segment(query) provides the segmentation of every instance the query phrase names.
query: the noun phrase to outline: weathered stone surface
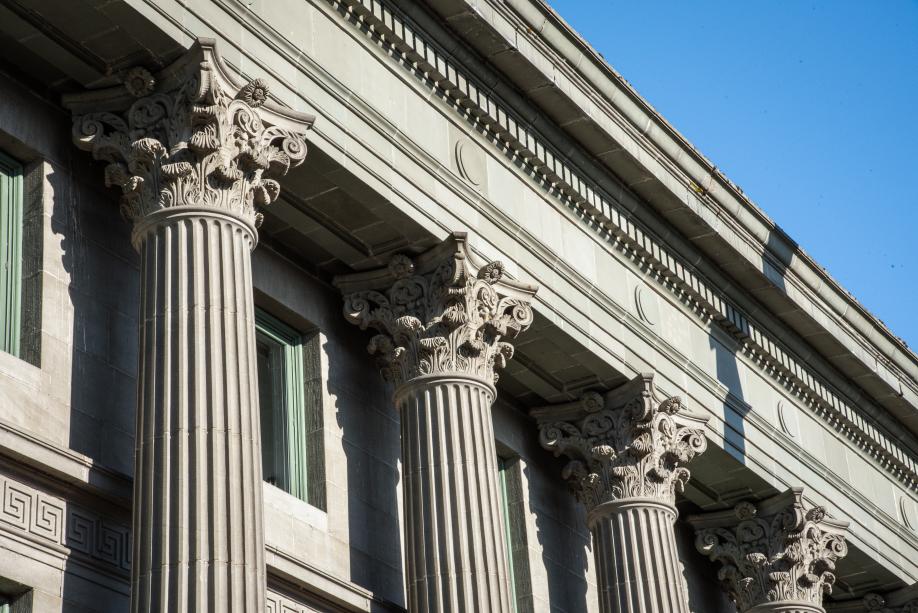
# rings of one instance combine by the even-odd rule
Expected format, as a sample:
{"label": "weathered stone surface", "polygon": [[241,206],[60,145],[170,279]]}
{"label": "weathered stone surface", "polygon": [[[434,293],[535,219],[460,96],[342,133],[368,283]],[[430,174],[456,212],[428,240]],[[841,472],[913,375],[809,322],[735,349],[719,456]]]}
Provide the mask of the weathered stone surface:
{"label": "weathered stone surface", "polygon": [[208,610],[251,612],[265,607],[265,558],[254,316],[250,253],[257,241],[258,207],[271,203],[279,194],[277,179],[305,158],[304,135],[314,118],[267,106],[267,87],[258,79],[240,87],[224,66],[211,41],[199,40],[183,58],[155,76],[141,68],[127,71],[123,86],[68,97],[64,102],[75,114],[73,137],[76,144],[106,162],[105,183],[122,188],[122,213],[134,223],[133,241],[141,257],[141,331],[135,467],[131,601],[134,612]]}
{"label": "weathered stone surface", "polygon": [[688,517],[697,530],[696,547],[713,560],[722,563],[718,575],[726,592],[735,603],[740,613],[773,611],[804,612],[822,612],[823,595],[831,593],[835,578],[835,562],[847,554],[844,531],[848,523],[828,518],[823,507],[805,508],[801,488],[795,488],[759,503],[742,502],[731,510]]}
{"label": "weathered stone surface", "polygon": [[587,521],[593,536],[601,610],[605,612],[658,612],[689,613],[689,602],[687,588],[680,569],[674,527],[678,513],[675,508],[675,493],[682,490],[691,475],[684,465],[706,449],[707,443],[703,428],[706,420],[682,411],[681,398],[661,398],[654,388],[652,375],[645,374],[604,395],[588,392],[577,402],[545,407],[530,411],[539,426],[541,445],[558,456],[563,455],[570,459],[562,472],[572,492],[587,509]]}
{"label": "weathered stone surface", "polygon": [[507,546],[501,513],[496,451],[491,412],[496,393],[492,382],[514,351],[508,341],[524,331],[532,321],[531,301],[536,288],[506,279],[500,262],[478,264],[467,246],[465,234],[454,233],[438,246],[414,259],[396,255],[384,269],[335,278],[335,283],[345,294],[344,318],[362,328],[374,327],[379,333],[370,340],[368,350],[377,357],[384,377],[396,385],[394,401],[401,417],[401,431],[408,607],[412,612],[463,611],[513,611],[506,554]]}

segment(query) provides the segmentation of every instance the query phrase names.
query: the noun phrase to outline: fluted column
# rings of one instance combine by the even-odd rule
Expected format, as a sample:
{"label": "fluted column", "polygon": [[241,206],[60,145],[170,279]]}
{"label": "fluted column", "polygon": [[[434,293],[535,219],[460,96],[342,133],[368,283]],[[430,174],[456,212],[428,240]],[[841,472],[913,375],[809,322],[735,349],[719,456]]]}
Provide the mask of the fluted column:
{"label": "fluted column", "polygon": [[707,448],[703,429],[706,419],[682,411],[680,398],[660,399],[654,389],[652,375],[641,375],[608,394],[588,393],[576,402],[532,410],[540,429],[540,441],[545,448],[571,459],[562,472],[574,494],[586,507],[588,526],[592,532],[601,611],[608,613],[689,613],[687,589],[681,573],[674,528],[678,513],[674,505],[676,491],[680,491],[691,475],[683,465]]}
{"label": "fluted column", "polygon": [[696,528],[696,548],[721,564],[718,576],[725,591],[736,605],[738,613],[824,613],[823,595],[831,593],[835,578],[835,562],[847,554],[844,532],[848,523],[827,518],[825,509],[817,506],[807,509],[803,501],[801,488],[792,488],[783,493],[758,503],[743,502],[730,510],[692,516],[687,519]]}
{"label": "fluted column", "polygon": [[465,234],[455,233],[442,244],[413,260],[401,255],[393,258],[388,268],[336,278],[335,282],[345,294],[345,317],[354,324],[378,330],[369,345],[370,353],[375,355],[385,378],[395,384],[394,402],[400,413],[408,606],[412,613],[482,611],[508,613],[513,610],[498,484],[498,471],[491,413],[498,371],[512,355],[513,347],[505,340],[514,338],[531,324],[533,287],[506,280],[500,262],[478,266],[466,246]]}
{"label": "fluted column", "polygon": [[75,113],[74,138],[78,146],[106,162],[105,183],[122,188],[122,213],[134,223],[132,240],[141,260],[141,320],[133,511],[132,612],[263,612],[266,598],[261,462],[251,262],[260,216],[255,207],[268,204],[279,195],[277,179],[306,156],[303,134],[313,120],[267,104],[267,87],[259,80],[240,87],[216,56],[212,41],[199,40],[183,59],[155,76],[140,67],[127,72],[124,86],[69,97],[64,101]]}

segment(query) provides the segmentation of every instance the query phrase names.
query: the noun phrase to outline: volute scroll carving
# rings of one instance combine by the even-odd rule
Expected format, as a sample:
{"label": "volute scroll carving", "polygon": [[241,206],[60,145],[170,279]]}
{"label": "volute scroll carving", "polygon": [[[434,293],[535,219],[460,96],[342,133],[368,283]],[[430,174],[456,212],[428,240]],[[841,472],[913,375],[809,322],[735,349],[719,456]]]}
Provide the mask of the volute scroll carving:
{"label": "volute scroll carving", "polygon": [[384,269],[337,277],[333,282],[344,292],[344,315],[347,320],[363,329],[371,328],[379,332],[369,341],[368,352],[376,357],[383,377],[397,386],[424,375],[460,375],[478,378],[489,383],[496,382],[499,372],[513,356],[513,345],[509,342],[529,327],[533,320],[531,301],[536,291],[534,286],[507,279],[502,262],[479,264],[469,251],[464,233],[455,232],[438,246],[413,259],[405,255],[394,255]]}
{"label": "volute scroll carving", "polygon": [[64,97],[64,104],[74,112],[73,139],[77,146],[92,153],[95,159],[106,162],[105,185],[122,189],[121,212],[128,219],[136,223],[155,211],[183,206],[218,210],[240,219],[255,229],[261,222],[260,208],[276,200],[280,191],[279,179],[304,160],[307,151],[304,133],[311,127],[315,117],[287,110],[269,101],[267,84],[259,78],[241,86],[223,64],[211,40],[199,39],[181,59],[155,76],[140,66],[126,72],[121,86]]}
{"label": "volute scroll carving", "polygon": [[671,505],[690,477],[690,471],[684,465],[706,450],[707,443],[704,432],[705,418],[684,411],[680,397],[661,398],[653,386],[653,374],[644,374],[604,396],[594,392],[587,393],[577,402],[535,409],[530,413],[536,418],[540,432],[540,444],[558,456],[563,455],[570,459],[562,473],[575,496],[591,511],[601,503],[636,498],[647,498]]}
{"label": "volute scroll carving", "polygon": [[847,554],[844,530],[848,523],[830,519],[823,507],[806,508],[802,499],[802,489],[795,488],[757,504],[744,501],[731,510],[692,516],[687,519],[696,528],[696,549],[722,564],[718,576],[725,591],[736,604],[740,613],[771,603],[801,603],[821,610],[823,596],[831,593],[835,578],[836,562]]}

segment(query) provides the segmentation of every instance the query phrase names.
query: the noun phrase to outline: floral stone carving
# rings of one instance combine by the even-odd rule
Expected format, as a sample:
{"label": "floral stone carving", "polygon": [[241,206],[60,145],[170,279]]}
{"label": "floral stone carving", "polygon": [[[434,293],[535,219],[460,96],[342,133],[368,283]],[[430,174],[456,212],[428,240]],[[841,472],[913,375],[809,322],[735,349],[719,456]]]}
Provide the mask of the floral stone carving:
{"label": "floral stone carving", "polygon": [[722,564],[718,576],[726,592],[735,603],[740,613],[767,603],[790,602],[821,607],[823,595],[831,593],[835,578],[835,562],[848,553],[844,533],[847,523],[828,518],[823,507],[804,508],[801,488],[794,488],[757,504],[744,501],[731,510],[698,515],[687,518],[696,530],[696,546],[699,551]]}
{"label": "floral stone carving", "polygon": [[536,287],[507,279],[501,262],[493,262],[478,266],[468,248],[465,234],[456,232],[436,247],[414,259],[404,255],[394,255],[386,268],[337,277],[334,282],[344,294],[344,316],[362,329],[373,328],[379,332],[370,341],[368,351],[377,358],[383,377],[399,386],[423,375],[462,375],[475,377],[490,383],[496,382],[498,370],[504,367],[513,354],[513,346],[508,342],[528,328],[534,318],[530,304]]}
{"label": "floral stone carving", "polygon": [[124,85],[65,97],[64,104],[74,112],[73,139],[77,146],[105,162],[105,184],[122,190],[122,214],[136,222],[157,211],[174,207],[192,207],[214,209],[230,214],[257,228],[261,221],[257,208],[273,202],[279,195],[278,179],[303,160],[307,152],[304,133],[311,127],[314,117],[285,109],[269,102],[267,85],[259,79],[240,86],[216,54],[213,41],[200,38],[184,57],[154,77],[142,67],[126,71]]}
{"label": "floral stone carving", "polygon": [[708,419],[683,412],[680,397],[660,398],[653,386],[653,374],[643,374],[604,396],[594,392],[588,393],[576,402],[536,409],[531,412],[539,425],[541,445],[558,456],[563,455],[571,459],[562,472],[575,495],[590,512],[604,502],[636,498],[647,498],[673,505],[676,492],[681,491],[691,475],[685,464],[704,451],[707,445],[703,427]]}
{"label": "floral stone carving", "polygon": [[[870,613],[918,613],[918,598],[912,599],[906,599],[906,602],[895,605],[887,601],[887,598],[875,593],[869,593],[863,599],[863,606],[866,611]],[[902,601],[902,597],[896,600]],[[889,599],[892,600],[896,595]]]}

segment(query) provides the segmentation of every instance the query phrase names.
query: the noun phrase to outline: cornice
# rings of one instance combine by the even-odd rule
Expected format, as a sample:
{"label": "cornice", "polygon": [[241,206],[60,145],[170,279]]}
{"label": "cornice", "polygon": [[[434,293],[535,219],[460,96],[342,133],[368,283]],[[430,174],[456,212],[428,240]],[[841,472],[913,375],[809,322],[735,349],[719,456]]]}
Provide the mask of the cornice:
{"label": "cornice", "polygon": [[888,471],[910,488],[918,488],[918,458],[897,442],[900,437],[891,434],[892,424],[885,426],[876,417],[867,417],[822,377],[816,374],[755,320],[734,304],[708,280],[618,206],[615,198],[593,181],[586,178],[550,145],[544,142],[533,127],[522,120],[495,95],[492,89],[477,85],[474,78],[405,16],[386,2],[378,0],[325,0],[377,43],[386,47],[390,56],[432,86],[446,93],[457,112],[483,128],[501,150],[527,166],[529,174],[556,198],[588,219],[604,235],[607,231],[616,247],[647,268],[648,273],[674,294],[737,339],[743,352],[759,364],[777,381],[812,407],[815,413],[859,447],[865,450]]}
{"label": "cornice", "polygon": [[[543,0],[508,0],[503,4],[488,0],[488,8],[518,22],[517,35],[525,38],[551,60],[553,69],[565,75],[606,117],[628,133],[653,161],[662,165],[682,186],[697,195],[697,200],[709,212],[694,211],[715,232],[721,223],[727,224],[745,244],[782,274],[782,283],[791,282],[796,289],[816,303],[825,315],[839,323],[844,322],[840,329],[881,364],[895,374],[900,383],[918,395],[918,358],[905,343],[867,310],[804,251],[728,178],[709,161],[632,88],[624,79]],[[785,289],[768,279],[769,284],[784,293],[788,301],[804,306]]]}
{"label": "cornice", "polygon": [[[245,31],[276,54],[286,57],[299,72],[312,75],[331,99],[391,141],[400,154],[412,157],[426,173],[441,180],[450,193],[469,206],[477,206],[484,218],[506,235],[516,237],[522,247],[530,251],[541,265],[557,269],[577,291],[593,299],[600,311],[622,323],[630,332],[639,335],[672,364],[684,367],[689,377],[707,393],[723,398],[725,392],[716,379],[651,330],[641,321],[555,254],[496,205],[452,173],[445,171],[441,162],[392,125],[390,120],[337,80],[312,58],[300,52],[294,42],[263,21],[239,0],[214,0],[215,4],[233,18]],[[419,204],[415,196],[404,192],[382,169],[388,163],[371,145],[331,113],[322,112],[323,122],[311,130],[316,139],[369,179],[390,190],[392,199],[405,203],[413,215],[426,220],[427,225],[448,231],[449,227],[441,216]],[[157,0],[142,0],[149,10],[175,30],[173,36],[194,39],[193,20],[180,19]],[[591,338],[590,331],[580,322],[571,318],[550,301],[542,299],[538,307],[553,321],[557,321],[584,339]],[[646,268],[639,257],[632,257],[617,244],[606,240],[608,235],[599,228],[594,240],[605,245],[608,252],[637,273]],[[802,464],[820,479],[826,479],[840,493],[851,495],[849,484],[818,460],[811,458],[811,463]],[[388,52],[346,19],[340,19],[339,27],[353,39],[376,51],[382,61]],[[398,63],[391,62],[390,73],[399,74],[407,85],[421,91],[430,84],[410,77]],[[901,536],[902,526],[886,513],[876,513],[877,524]],[[595,345],[594,351],[612,364],[622,359],[609,345]],[[760,456],[747,458],[764,474],[775,474],[766,462],[773,457],[765,452]],[[316,7],[330,18],[343,17],[327,0],[312,0]],[[751,424],[766,434],[774,429],[753,411],[746,415]],[[910,572],[886,552],[873,548],[873,552],[905,574]],[[499,163],[522,178],[526,172],[506,158],[497,156]],[[558,202],[546,201],[574,221],[580,214]],[[781,438],[780,448],[791,456],[798,453],[799,445]],[[265,72],[271,67],[257,55],[247,54],[246,58]],[[377,168],[351,145],[364,148],[380,163]],[[206,15],[197,7],[187,7],[194,19],[207,21]],[[685,311],[690,310],[690,303],[671,294],[673,303]],[[862,526],[875,542],[885,543],[873,527]],[[293,90],[303,100],[321,110],[302,90]],[[438,195],[422,185],[419,191],[432,200]],[[335,129],[348,133],[350,142],[335,138]],[[471,133],[470,137],[486,145],[483,135]],[[695,309],[696,322],[704,322],[703,313]],[[794,482],[807,481],[804,473],[794,478]],[[567,296],[559,295],[557,300],[571,304]],[[727,401],[735,404],[736,399],[727,393]],[[454,122],[458,125],[463,120],[457,113]],[[441,112],[448,114],[449,108],[442,104]],[[854,495],[854,500],[867,500],[862,496]],[[294,85],[280,77],[288,88]],[[650,279],[660,282],[661,278],[655,276]],[[585,225],[594,223],[583,218]]]}

